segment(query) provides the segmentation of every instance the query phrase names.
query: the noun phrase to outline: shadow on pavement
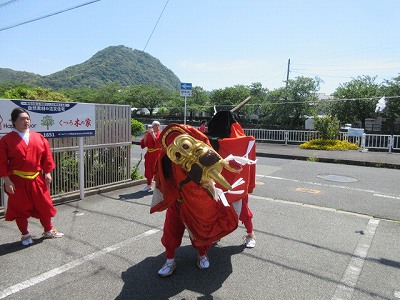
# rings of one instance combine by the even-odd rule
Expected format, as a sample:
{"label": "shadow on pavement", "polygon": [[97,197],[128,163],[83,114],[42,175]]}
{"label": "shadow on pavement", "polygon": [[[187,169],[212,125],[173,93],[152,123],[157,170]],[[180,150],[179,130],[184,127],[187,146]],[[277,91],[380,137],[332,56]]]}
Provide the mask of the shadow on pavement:
{"label": "shadow on pavement", "polygon": [[145,196],[151,194],[148,192],[139,191],[137,192],[126,194],[119,195],[119,199],[124,200],[141,199]]}
{"label": "shadow on pavement", "polygon": [[0,256],[3,256],[8,254],[26,249],[30,247],[34,247],[34,246],[39,244],[43,242],[43,239],[41,238],[32,238],[33,242],[33,244],[28,246],[23,246],[20,241],[17,241],[9,243],[4,244],[0,244]]}
{"label": "shadow on pavement", "polygon": [[[176,260],[177,266],[174,272],[171,276],[164,278],[158,276],[157,272],[165,262],[165,254],[163,253],[155,257],[149,257],[126,270],[121,276],[124,282],[123,288],[120,294],[116,299],[167,299],[179,295],[180,299],[192,298],[194,293],[201,295],[197,299],[215,299],[211,294],[221,288],[225,280],[229,277],[232,272],[232,264],[231,260],[233,255],[241,253],[245,249],[245,245],[222,247],[214,246],[208,252],[210,260],[210,268],[206,270],[199,270],[195,264],[196,252],[192,246],[184,246],[176,250]],[[185,294],[188,290],[191,294]]]}

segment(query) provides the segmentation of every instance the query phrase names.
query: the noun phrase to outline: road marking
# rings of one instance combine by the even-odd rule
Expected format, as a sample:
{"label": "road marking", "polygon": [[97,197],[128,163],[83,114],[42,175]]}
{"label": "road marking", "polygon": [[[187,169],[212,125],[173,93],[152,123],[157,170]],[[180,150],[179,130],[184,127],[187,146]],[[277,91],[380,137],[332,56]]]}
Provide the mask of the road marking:
{"label": "road marking", "polygon": [[279,203],[290,205],[293,205],[305,207],[321,210],[344,214],[352,215],[364,218],[368,218],[369,219],[374,218],[373,216],[369,215],[352,212],[341,210],[334,208],[326,207],[310,204],[308,204],[300,202],[296,202],[267,197],[252,195],[254,194],[250,194],[249,197],[251,198],[264,200]]}
{"label": "road marking", "polygon": [[255,175],[258,177],[271,179],[278,180],[288,181],[297,183],[306,184],[325,187],[339,188],[341,189],[354,191],[370,193],[374,195],[373,196],[389,198],[396,199],[400,199],[400,197],[385,195],[376,191],[349,187],[348,186],[344,186],[329,184],[320,183],[308,181],[279,177],[274,176],[262,175],[257,175],[259,174]]}
{"label": "road marking", "polygon": [[316,190],[305,188],[297,188],[294,190],[307,193],[312,194],[316,194],[320,193],[320,190]]}
{"label": "road marking", "polygon": [[399,298],[400,300],[400,291],[394,291],[394,296],[395,298]]}
{"label": "road marking", "polygon": [[362,270],[366,258],[374,236],[380,221],[375,219],[370,219],[364,231],[364,235],[362,235],[355,249],[348,265],[340,281],[341,282],[337,287],[333,296],[331,300],[351,300],[358,280]]}
{"label": "road marking", "polygon": [[393,199],[400,200],[400,197],[391,196],[387,195],[379,194],[373,194],[373,196],[387,198]]}
{"label": "road marking", "polygon": [[156,233],[160,231],[160,229],[153,229],[118,243],[102,249],[96,252],[90,254],[83,257],[70,262],[59,267],[46,272],[10,287],[0,291],[0,299],[3,299],[11,295],[30,287],[35,285],[69,270],[101,256],[119,249],[143,238],[147,237]]}

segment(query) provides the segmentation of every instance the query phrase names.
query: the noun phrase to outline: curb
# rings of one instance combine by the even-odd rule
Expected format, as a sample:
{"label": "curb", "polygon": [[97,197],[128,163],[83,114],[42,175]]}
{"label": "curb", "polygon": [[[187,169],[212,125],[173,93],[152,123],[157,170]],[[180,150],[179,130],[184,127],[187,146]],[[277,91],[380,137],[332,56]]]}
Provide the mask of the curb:
{"label": "curb", "polygon": [[261,157],[265,157],[283,159],[301,160],[306,161],[311,161],[328,163],[341,164],[360,166],[371,167],[381,168],[396,169],[400,169],[400,165],[396,164],[382,163],[378,162],[358,161],[352,160],[338,159],[320,158],[316,157],[315,160],[310,160],[310,157],[302,156],[291,155],[277,154],[266,153],[260,152],[256,152],[256,156]]}

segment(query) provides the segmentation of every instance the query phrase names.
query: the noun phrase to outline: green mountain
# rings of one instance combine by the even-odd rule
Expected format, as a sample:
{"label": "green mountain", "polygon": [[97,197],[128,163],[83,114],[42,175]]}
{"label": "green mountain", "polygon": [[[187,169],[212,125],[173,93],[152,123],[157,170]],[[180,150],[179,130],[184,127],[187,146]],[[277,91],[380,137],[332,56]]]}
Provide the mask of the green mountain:
{"label": "green mountain", "polygon": [[47,76],[42,76],[32,73],[15,71],[10,69],[4,69],[0,68],[0,83],[15,81],[30,84],[38,85],[56,90],[63,88],[82,88],[87,87],[96,88],[107,84],[111,82],[115,82],[123,86],[139,84],[151,84],[158,88],[179,89],[180,83],[179,78],[170,70],[163,65],[159,60],[148,54],[142,51],[136,50],[123,46],[110,46],[98,52],[88,60],[80,64],[68,67],[65,69]]}
{"label": "green mountain", "polygon": [[1,68],[0,69],[0,83],[15,82],[21,82],[29,84],[34,83],[41,81],[42,76],[32,73],[20,71],[15,71],[11,69]]}

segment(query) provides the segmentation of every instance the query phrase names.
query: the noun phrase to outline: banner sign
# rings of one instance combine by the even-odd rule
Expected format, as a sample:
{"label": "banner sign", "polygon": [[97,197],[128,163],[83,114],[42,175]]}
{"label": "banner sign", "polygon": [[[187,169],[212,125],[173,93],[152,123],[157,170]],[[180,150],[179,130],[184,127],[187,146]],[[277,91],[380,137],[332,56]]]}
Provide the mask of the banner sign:
{"label": "banner sign", "polygon": [[11,121],[11,113],[13,109],[18,107],[26,109],[29,113],[31,120],[30,129],[40,133],[47,138],[69,137],[90,136],[95,136],[95,105],[91,104],[67,102],[51,102],[31,100],[16,100],[0,99],[0,137],[12,131],[13,125]]}

